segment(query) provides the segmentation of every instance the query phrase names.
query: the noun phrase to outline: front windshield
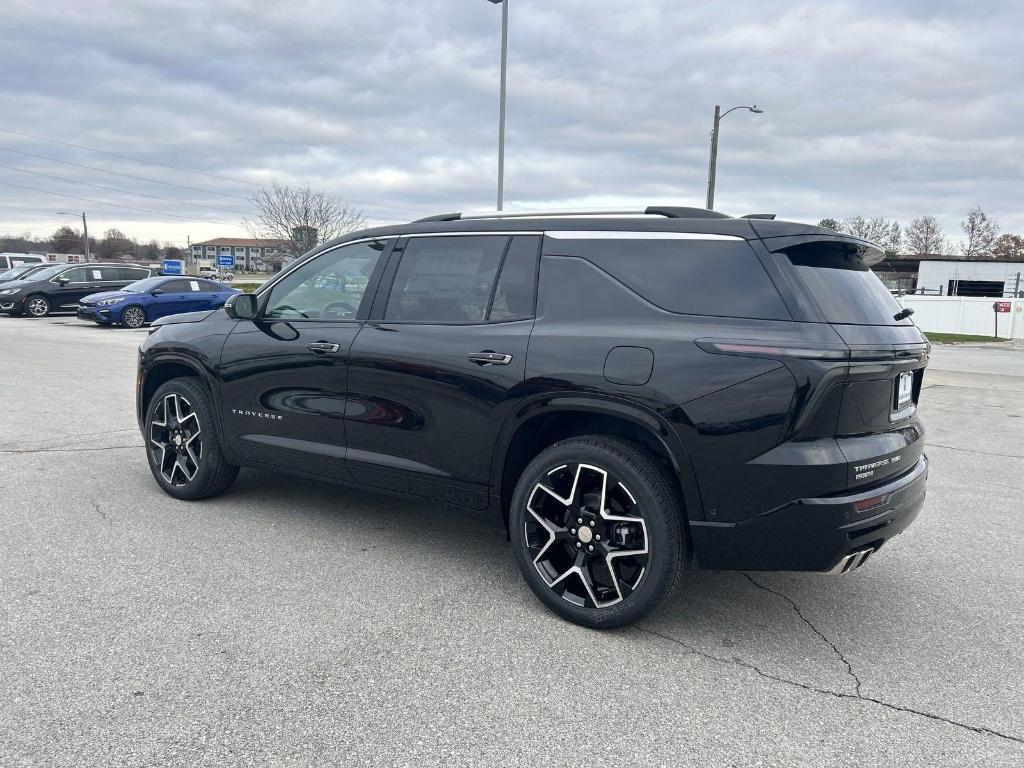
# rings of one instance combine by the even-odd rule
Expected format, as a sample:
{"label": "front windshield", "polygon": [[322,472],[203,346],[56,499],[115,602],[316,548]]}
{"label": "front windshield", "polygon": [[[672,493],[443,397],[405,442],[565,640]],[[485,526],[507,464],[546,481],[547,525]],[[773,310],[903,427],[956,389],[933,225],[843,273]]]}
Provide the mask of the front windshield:
{"label": "front windshield", "polygon": [[32,268],[31,266],[19,265],[0,272],[0,281],[9,280],[13,279]]}
{"label": "front windshield", "polygon": [[38,271],[34,271],[24,276],[35,280],[48,280],[68,268],[68,264],[60,264],[44,268]]}
{"label": "front windshield", "polygon": [[136,281],[126,286],[120,290],[136,293],[146,293],[162,284],[167,279],[163,277],[151,277]]}

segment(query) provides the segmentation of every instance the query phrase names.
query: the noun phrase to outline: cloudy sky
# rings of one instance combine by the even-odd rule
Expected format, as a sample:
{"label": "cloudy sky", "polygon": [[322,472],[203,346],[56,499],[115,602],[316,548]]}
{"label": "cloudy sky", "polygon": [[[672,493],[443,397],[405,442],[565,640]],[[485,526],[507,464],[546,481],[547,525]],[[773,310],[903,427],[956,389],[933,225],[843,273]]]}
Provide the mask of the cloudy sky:
{"label": "cloudy sky", "polygon": [[[175,241],[245,233],[239,225],[255,187],[274,180],[326,189],[363,209],[372,222],[387,223],[439,212],[494,207],[500,7],[483,0],[293,0],[289,2],[41,0],[4,0],[0,39],[0,232],[46,234],[66,222],[56,211],[88,211],[91,231],[117,226],[136,238]],[[907,222],[923,213],[937,216],[948,234],[957,234],[965,210],[979,204],[1008,231],[1024,232],[1024,6],[1018,2],[929,1],[688,3],[672,0],[510,0],[506,207],[633,204],[703,205],[710,123],[714,106],[758,103],[766,113],[733,112],[723,121],[716,208],[732,214],[767,211],[798,220],[879,215]]]}

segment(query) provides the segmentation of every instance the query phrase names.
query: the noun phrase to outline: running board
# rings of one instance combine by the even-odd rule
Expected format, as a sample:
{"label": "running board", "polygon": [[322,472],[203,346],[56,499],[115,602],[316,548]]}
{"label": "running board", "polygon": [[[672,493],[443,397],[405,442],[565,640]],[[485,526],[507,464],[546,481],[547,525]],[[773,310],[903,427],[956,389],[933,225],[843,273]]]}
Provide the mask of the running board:
{"label": "running board", "polygon": [[835,567],[826,572],[830,575],[841,575],[852,571],[862,566],[873,552],[873,549],[865,549],[850,554],[842,558]]}

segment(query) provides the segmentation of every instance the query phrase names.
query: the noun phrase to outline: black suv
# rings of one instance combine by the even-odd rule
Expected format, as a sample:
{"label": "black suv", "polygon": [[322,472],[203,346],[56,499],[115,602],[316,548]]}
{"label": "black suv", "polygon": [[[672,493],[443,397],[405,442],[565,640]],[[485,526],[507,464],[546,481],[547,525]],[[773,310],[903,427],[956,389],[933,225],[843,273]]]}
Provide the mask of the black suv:
{"label": "black suv", "polygon": [[168,495],[195,500],[225,491],[241,466],[281,469],[501,513],[518,564],[532,591],[557,614],[583,625],[608,628],[632,622],[666,598],[685,567],[848,572],[909,525],[923,505],[927,464],[916,406],[930,347],[925,338],[869,268],[883,256],[877,246],[836,232],[761,215],[737,218],[702,209],[652,208],[620,215],[550,214],[443,215],[405,225],[359,231],[315,249],[255,293],[231,298],[224,309],[162,319],[140,348],[137,408],[152,474]]}
{"label": "black suv", "polygon": [[84,264],[55,264],[27,274],[23,278],[0,286],[0,313],[15,315],[26,314],[31,317],[43,317],[53,311],[76,310],[80,299],[92,293],[117,290],[133,282],[150,276],[155,271],[142,266],[120,263],[88,263]]}

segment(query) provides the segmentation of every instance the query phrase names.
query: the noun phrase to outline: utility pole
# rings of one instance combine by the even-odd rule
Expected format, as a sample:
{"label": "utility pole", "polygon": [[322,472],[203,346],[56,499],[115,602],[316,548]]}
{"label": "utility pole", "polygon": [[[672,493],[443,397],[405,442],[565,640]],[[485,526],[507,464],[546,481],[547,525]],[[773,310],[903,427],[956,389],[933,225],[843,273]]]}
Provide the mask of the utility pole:
{"label": "utility pole", "polygon": [[82,214],[83,232],[84,254],[85,262],[90,262],[91,258],[89,240],[86,217],[86,214],[83,210]]}

